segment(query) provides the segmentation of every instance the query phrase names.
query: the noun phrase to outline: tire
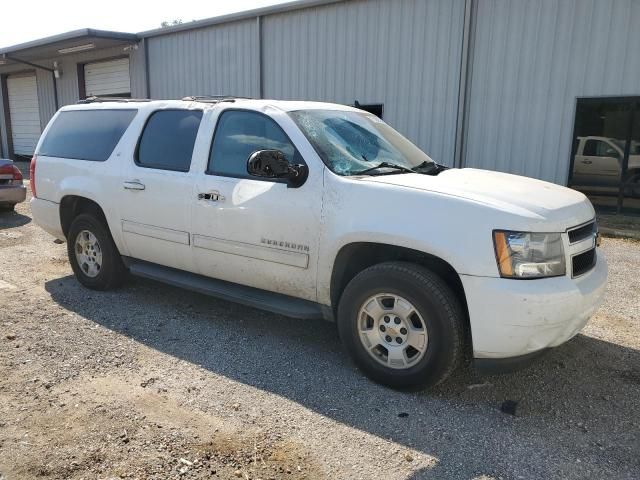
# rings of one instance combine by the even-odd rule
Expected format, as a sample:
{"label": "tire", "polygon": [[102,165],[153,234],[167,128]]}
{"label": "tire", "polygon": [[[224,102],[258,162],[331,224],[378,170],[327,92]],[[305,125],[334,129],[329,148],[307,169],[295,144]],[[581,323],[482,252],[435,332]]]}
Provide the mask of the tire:
{"label": "tire", "polygon": [[[99,220],[90,214],[80,214],[72,221],[67,237],[67,248],[69,261],[76,277],[81,284],[88,288],[96,290],[110,290],[120,286],[125,276],[126,271],[119,252],[107,227]],[[83,240],[86,246],[94,245],[87,250],[78,241],[79,234],[83,234]],[[95,239],[97,245],[91,241],[87,241],[89,237]]]}
{"label": "tire", "polygon": [[0,211],[5,212],[11,212],[15,210],[15,204],[3,204],[5,205],[0,205]]}
{"label": "tire", "polygon": [[[387,386],[399,389],[415,389],[436,385],[446,379],[456,368],[463,356],[463,335],[464,316],[462,307],[454,294],[439,276],[424,267],[404,262],[387,262],[370,267],[359,273],[345,288],[338,306],[338,328],[341,340],[355,363],[370,379]],[[412,310],[416,315],[406,313]]]}

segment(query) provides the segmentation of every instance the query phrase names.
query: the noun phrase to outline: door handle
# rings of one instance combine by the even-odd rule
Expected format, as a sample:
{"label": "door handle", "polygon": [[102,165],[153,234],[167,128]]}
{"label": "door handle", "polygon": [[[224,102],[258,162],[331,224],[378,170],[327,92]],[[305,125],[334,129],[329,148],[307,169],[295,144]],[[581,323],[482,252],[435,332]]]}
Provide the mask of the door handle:
{"label": "door handle", "polygon": [[132,181],[127,181],[123,182],[123,185],[124,189],[133,190],[145,190],[145,185],[142,183],[136,180]]}
{"label": "door handle", "polygon": [[198,193],[198,197],[197,195],[198,200],[205,200],[215,202],[220,201],[224,201],[225,197],[222,195],[217,191],[211,191],[213,192],[202,193]]}
{"label": "door handle", "polygon": [[580,163],[586,164],[590,164],[594,163],[590,160],[582,160],[582,162]]}

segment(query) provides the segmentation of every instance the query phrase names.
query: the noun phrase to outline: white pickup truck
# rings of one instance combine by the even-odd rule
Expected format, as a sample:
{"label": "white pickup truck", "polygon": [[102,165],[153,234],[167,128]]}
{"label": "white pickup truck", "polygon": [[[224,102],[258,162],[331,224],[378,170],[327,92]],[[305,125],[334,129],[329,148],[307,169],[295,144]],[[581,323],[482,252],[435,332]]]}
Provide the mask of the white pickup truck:
{"label": "white pickup truck", "polygon": [[598,248],[594,208],[583,194],[563,187],[514,175],[474,169],[452,169],[441,166],[377,117],[354,108],[327,103],[191,97],[172,101],[109,101],[101,98],[62,108],[49,123],[40,140],[31,167],[33,220],[56,238],[67,241],[69,260],[79,282],[92,289],[106,289],[118,286],[127,272],[294,317],[336,319],[342,342],[362,371],[372,379],[393,387],[430,386],[446,378],[469,352],[480,367],[511,367],[571,338],[581,330],[602,300],[607,276],[606,260]]}

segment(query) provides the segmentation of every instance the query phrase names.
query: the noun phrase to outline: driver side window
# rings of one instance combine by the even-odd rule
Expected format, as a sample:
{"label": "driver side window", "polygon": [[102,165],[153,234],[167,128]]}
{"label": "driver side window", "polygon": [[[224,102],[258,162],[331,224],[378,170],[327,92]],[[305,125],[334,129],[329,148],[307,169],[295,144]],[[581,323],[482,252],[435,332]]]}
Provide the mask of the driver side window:
{"label": "driver side window", "polygon": [[301,159],[296,149],[287,136],[277,123],[267,116],[258,112],[235,110],[227,110],[220,115],[214,135],[207,171],[208,174],[241,178],[253,178],[247,172],[247,161],[251,154],[259,150],[279,150],[283,152],[287,160],[291,163],[301,163]]}
{"label": "driver side window", "polygon": [[612,146],[605,142],[600,140],[592,140],[587,140],[584,150],[584,154],[588,156],[607,157],[618,157],[618,153]]}

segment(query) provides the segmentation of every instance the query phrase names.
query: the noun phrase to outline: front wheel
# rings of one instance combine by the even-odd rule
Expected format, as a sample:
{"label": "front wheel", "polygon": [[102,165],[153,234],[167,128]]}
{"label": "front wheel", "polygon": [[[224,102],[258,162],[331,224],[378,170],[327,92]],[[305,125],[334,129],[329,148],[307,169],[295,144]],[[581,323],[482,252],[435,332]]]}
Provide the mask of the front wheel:
{"label": "front wheel", "polygon": [[376,265],[361,272],[348,284],[341,298],[338,309],[338,326],[341,339],[357,366],[374,381],[395,388],[415,388],[435,385],[449,376],[456,367],[462,354],[464,316],[459,301],[442,279],[434,273],[421,266],[403,262],[389,262]]}
{"label": "front wheel", "polygon": [[74,219],[70,227],[67,237],[67,246],[69,261],[76,277],[81,284],[91,289],[98,290],[108,290],[118,287],[122,282],[125,273],[125,269],[120,255],[106,226],[92,215],[88,214],[81,214]]}

